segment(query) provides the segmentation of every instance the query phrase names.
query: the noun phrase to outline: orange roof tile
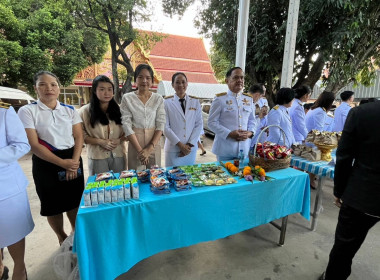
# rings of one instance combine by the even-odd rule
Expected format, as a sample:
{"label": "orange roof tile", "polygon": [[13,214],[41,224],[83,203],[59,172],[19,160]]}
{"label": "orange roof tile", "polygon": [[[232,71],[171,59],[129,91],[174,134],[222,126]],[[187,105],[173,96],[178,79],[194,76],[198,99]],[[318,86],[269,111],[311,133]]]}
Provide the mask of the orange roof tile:
{"label": "orange roof tile", "polygon": [[162,56],[167,57],[172,57],[192,59],[210,61],[208,56],[202,39],[200,38],[187,37],[183,36],[168,34],[162,34],[168,37],[163,38],[162,41],[155,44],[150,52],[150,55]]}
{"label": "orange roof tile", "polygon": [[[148,58],[153,66],[155,71],[161,74],[162,80],[171,81],[172,75],[176,72],[183,72],[187,75],[189,82],[200,83],[209,83],[216,84],[218,83],[216,79],[202,39],[169,34],[161,34],[165,37],[159,42],[157,42],[149,52]],[[150,31],[141,31],[145,33]]]}

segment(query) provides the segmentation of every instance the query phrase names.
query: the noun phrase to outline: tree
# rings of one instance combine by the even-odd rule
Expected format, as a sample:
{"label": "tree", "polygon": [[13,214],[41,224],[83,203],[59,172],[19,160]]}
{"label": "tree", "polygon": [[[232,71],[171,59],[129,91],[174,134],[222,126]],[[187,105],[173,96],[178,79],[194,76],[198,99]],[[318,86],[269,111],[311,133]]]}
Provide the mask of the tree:
{"label": "tree", "polygon": [[[372,73],[374,69],[368,68],[369,58],[373,57],[377,63],[379,56],[378,40],[379,36],[379,5],[374,1],[367,0],[363,1],[357,0],[346,1],[336,0],[313,0],[309,1],[301,1],[300,6],[296,47],[296,58],[294,70],[294,79],[295,87],[304,84],[313,87],[320,78],[323,68],[329,63],[332,75],[325,81],[328,86],[342,79],[346,82],[356,78],[361,71],[365,73]],[[267,92],[269,101],[273,101],[273,92],[279,89],[282,66],[287,16],[288,0],[251,1],[248,36],[247,59],[246,63],[247,87],[250,83],[263,82],[267,84]],[[216,54],[224,56],[231,61],[235,61],[237,23],[238,17],[238,1],[202,0],[204,7],[200,12],[196,21],[203,34],[212,38]],[[358,63],[348,64],[347,58],[355,59]],[[332,91],[337,92],[340,86],[334,86]]]}
{"label": "tree", "polygon": [[63,85],[69,85],[77,73],[91,64],[100,62],[107,49],[105,36],[93,29],[78,27],[75,23],[68,10],[65,1],[39,0],[0,0],[0,43],[0,69],[2,74],[0,78],[0,84],[13,87],[23,85],[33,92],[33,75],[40,70],[49,70],[56,73]]}
{"label": "tree", "polygon": [[[119,86],[118,64],[126,70],[126,77],[120,91],[115,86],[115,98],[119,103],[123,94],[132,90],[132,79],[134,74],[134,70],[131,63],[131,57],[126,51],[126,47],[133,42],[142,45],[145,50],[149,50],[156,42],[162,39],[162,35],[154,32],[139,32],[134,26],[136,22],[142,22],[149,19],[150,12],[148,4],[145,0],[84,0],[69,0],[73,9],[72,12],[75,18],[85,26],[101,32],[107,35],[111,50],[112,71],[114,84]],[[179,1],[163,0],[162,4],[165,12],[171,15],[177,13],[181,15],[191,2],[183,0]]]}

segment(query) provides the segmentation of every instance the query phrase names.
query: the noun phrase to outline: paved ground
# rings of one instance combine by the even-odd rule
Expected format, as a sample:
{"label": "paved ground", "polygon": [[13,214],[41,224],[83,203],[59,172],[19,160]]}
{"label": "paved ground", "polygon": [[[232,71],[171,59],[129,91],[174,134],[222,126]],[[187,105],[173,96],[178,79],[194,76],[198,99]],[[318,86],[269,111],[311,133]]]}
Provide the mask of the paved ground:
{"label": "paved ground", "polygon": [[[289,220],[284,248],[276,246],[280,232],[271,225],[263,225],[217,241],[207,242],[184,248],[162,252],[140,262],[124,275],[116,279],[141,280],[162,280],[166,279],[181,280],[218,280],[222,279],[251,280],[315,280],[325,268],[333,241],[333,237],[337,220],[338,210],[332,203],[332,182],[328,181],[324,189],[324,210],[320,216],[317,229],[313,232],[309,230],[310,223],[299,215],[292,215]],[[52,256],[59,248],[58,241],[45,219],[39,215],[39,200],[36,193],[31,173],[31,154],[21,158],[20,163],[30,182],[28,190],[32,213],[35,224],[35,230],[27,237],[26,253],[25,257],[29,280],[53,280],[60,279],[55,275],[52,265]],[[370,232],[365,243],[355,258],[351,280],[380,280],[380,226],[376,225]],[[217,160],[211,152],[212,138],[205,138],[206,157],[197,156],[197,162],[209,162]],[[9,253],[5,250],[5,263],[11,270],[13,266]],[[86,167],[87,162],[85,150],[82,155]],[[67,218],[65,224],[68,233],[70,229]],[[311,198],[314,204],[315,191],[312,191]]]}

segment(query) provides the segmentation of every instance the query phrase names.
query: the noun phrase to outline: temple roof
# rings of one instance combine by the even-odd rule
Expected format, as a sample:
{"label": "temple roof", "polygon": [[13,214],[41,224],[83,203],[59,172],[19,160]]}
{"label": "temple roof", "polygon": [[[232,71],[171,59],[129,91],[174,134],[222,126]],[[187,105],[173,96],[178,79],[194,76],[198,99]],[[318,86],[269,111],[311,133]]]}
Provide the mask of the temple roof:
{"label": "temple roof", "polygon": [[171,81],[172,75],[176,72],[184,72],[187,76],[189,82],[198,83],[209,83],[216,84],[218,83],[216,79],[202,39],[169,34],[163,34],[164,38],[159,42],[157,42],[149,53],[149,60],[153,66],[155,71],[161,75],[162,80],[167,81]]}

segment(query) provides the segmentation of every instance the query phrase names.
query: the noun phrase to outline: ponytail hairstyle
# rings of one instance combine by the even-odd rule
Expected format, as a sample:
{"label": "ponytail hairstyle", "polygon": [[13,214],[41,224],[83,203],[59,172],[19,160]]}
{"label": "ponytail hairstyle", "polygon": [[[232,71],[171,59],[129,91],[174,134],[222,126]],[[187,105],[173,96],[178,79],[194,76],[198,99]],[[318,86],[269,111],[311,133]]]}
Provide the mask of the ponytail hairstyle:
{"label": "ponytail hairstyle", "polygon": [[91,90],[90,109],[89,107],[90,117],[90,123],[93,128],[98,121],[103,125],[109,125],[109,120],[113,120],[117,124],[121,125],[121,114],[119,106],[113,98],[109,101],[109,104],[106,112],[103,112],[100,107],[100,102],[96,94],[96,90],[98,86],[99,82],[105,82],[111,84],[114,92],[114,85],[108,77],[103,75],[98,75],[93,81]]}

